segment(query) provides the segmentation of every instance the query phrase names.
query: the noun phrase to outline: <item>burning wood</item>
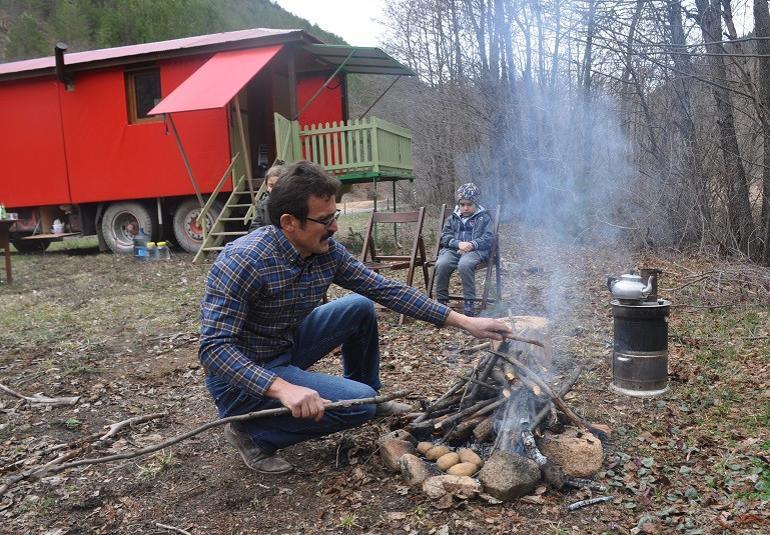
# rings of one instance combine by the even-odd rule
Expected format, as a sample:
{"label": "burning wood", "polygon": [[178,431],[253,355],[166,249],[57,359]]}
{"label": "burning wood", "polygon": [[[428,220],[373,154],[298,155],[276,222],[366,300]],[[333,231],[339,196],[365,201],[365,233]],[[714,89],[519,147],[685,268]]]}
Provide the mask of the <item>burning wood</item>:
{"label": "burning wood", "polygon": [[[550,346],[542,334],[545,322],[542,318],[512,318],[511,323],[516,326],[524,324],[536,325],[539,332],[520,332],[506,341],[474,346],[482,354],[474,368],[450,387],[445,393],[433,402],[423,401],[422,410],[407,428],[416,443],[416,454],[426,460],[411,456],[402,465],[404,476],[408,481],[417,480],[429,473],[425,465],[452,475],[478,476],[484,487],[493,496],[505,496],[507,500],[533,485],[528,474],[533,468],[552,488],[575,487],[575,480],[565,480],[565,473],[555,459],[541,449],[540,426],[549,414],[557,410],[582,433],[598,429],[603,432],[606,427],[588,423],[568,407],[563,398],[576,382],[581,370],[576,368],[556,392],[543,377],[549,376],[553,361]],[[520,468],[522,478],[514,478],[510,481],[497,481],[499,463],[507,465],[509,461]],[[482,458],[495,461],[490,468]],[[467,446],[454,451],[458,446]]]}

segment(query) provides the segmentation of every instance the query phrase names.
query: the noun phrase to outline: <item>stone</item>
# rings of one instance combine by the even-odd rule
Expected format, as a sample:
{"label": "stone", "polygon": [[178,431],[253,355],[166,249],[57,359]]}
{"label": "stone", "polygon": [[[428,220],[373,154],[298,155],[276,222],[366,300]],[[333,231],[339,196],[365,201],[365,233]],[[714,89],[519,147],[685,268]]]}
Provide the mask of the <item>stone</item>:
{"label": "stone", "polygon": [[450,452],[438,458],[436,462],[436,466],[441,470],[445,472],[450,468],[456,464],[460,463],[460,458],[457,452]]}
{"label": "stone", "polygon": [[411,433],[404,429],[399,429],[382,436],[380,439],[380,441],[391,438],[408,441],[409,442],[416,446],[417,445],[417,441]]}
{"label": "stone", "polygon": [[565,475],[569,477],[590,478],[601,469],[603,461],[603,449],[600,440],[591,433],[573,428],[566,428],[563,433],[557,434],[546,432],[544,436],[539,442],[538,446],[542,453],[550,460],[561,467]]}
{"label": "stone", "polygon": [[412,442],[387,435],[379,439],[379,448],[381,458],[386,467],[396,472],[400,472],[401,468],[399,462],[402,456],[406,454],[414,454],[416,451]]}
{"label": "stone", "polygon": [[485,492],[500,500],[507,501],[529,494],[534,490],[540,479],[540,469],[534,461],[512,453],[503,451],[497,451],[488,459],[479,474],[478,478],[483,487]]}
{"label": "stone", "polygon": [[462,462],[452,465],[447,471],[448,475],[468,476],[472,475],[479,470],[479,466],[474,463],[466,462]]}
{"label": "stone", "polygon": [[408,485],[417,485],[421,484],[429,477],[440,474],[435,467],[413,454],[406,453],[399,460],[401,474]]}
{"label": "stone", "polygon": [[427,496],[433,499],[438,499],[447,494],[463,499],[472,498],[482,491],[482,487],[478,480],[472,478],[467,476],[444,475],[429,477],[423,482],[422,489]]}

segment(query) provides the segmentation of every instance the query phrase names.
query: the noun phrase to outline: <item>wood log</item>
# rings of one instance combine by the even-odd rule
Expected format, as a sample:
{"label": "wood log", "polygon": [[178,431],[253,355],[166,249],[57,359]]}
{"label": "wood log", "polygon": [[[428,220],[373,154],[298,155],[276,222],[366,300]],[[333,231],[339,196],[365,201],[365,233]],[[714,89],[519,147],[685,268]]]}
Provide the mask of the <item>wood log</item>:
{"label": "wood log", "polygon": [[487,418],[483,415],[479,415],[475,416],[472,416],[461,422],[446,435],[446,440],[466,440],[472,433],[476,426]]}
{"label": "wood log", "polygon": [[494,426],[495,420],[494,416],[487,416],[484,420],[477,425],[476,426],[473,431],[473,435],[477,442],[487,442],[492,435],[494,431]]}
{"label": "wood log", "polygon": [[483,400],[478,402],[473,405],[462,410],[434,424],[434,429],[444,431],[456,423],[461,421],[467,417],[496,402],[495,398],[490,400]]}
{"label": "wood log", "polygon": [[426,419],[435,408],[435,406],[440,404],[448,398],[453,395],[459,392],[466,383],[465,379],[460,379],[446,392],[440,397],[430,405],[424,409],[425,414],[425,418],[418,418],[414,423],[418,423]]}
{"label": "wood log", "polygon": [[[499,353],[497,353],[498,357],[502,358],[515,366],[523,383],[527,379],[538,386],[565,415],[573,425],[583,429],[590,430],[595,429],[593,426],[586,422],[571,410],[562,399],[553,392],[550,387],[539,378],[536,373],[515,358]],[[596,432],[603,432],[601,429]]]}

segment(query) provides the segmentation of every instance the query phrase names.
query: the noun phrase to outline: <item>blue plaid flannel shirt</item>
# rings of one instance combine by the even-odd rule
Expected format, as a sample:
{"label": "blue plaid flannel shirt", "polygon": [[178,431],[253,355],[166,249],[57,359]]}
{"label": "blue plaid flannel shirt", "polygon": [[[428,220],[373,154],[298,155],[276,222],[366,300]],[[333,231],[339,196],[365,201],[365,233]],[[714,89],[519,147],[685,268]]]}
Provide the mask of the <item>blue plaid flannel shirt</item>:
{"label": "blue plaid flannel shirt", "polygon": [[275,375],[259,365],[287,352],[292,346],[296,327],[320,303],[332,282],[369,298],[400,313],[439,325],[444,324],[450,312],[449,308],[430,299],[415,288],[386,278],[368,269],[339,243],[331,239],[329,252],[303,259],[277,227],[269,225],[227,244],[210,269],[201,306],[201,332],[199,352],[200,361],[208,374],[221,377],[230,384],[256,397],[262,397],[275,379]]}

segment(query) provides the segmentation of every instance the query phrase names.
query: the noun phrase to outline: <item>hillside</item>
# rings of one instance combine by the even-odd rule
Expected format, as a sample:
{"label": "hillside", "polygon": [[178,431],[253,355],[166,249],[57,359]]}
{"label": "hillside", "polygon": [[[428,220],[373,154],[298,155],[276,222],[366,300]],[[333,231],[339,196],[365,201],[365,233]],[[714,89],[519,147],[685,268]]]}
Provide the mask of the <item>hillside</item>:
{"label": "hillside", "polygon": [[0,0],[0,62],[4,62],[52,55],[54,45],[58,40],[68,43],[70,52],[149,42],[188,36],[259,27],[283,29],[304,29],[327,43],[345,43],[340,37],[325,31],[302,18],[295,16],[269,0],[219,0],[215,2],[200,0],[38,0],[32,1]]}

